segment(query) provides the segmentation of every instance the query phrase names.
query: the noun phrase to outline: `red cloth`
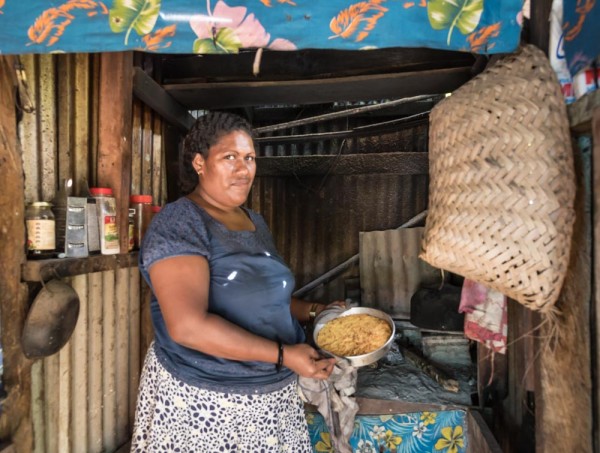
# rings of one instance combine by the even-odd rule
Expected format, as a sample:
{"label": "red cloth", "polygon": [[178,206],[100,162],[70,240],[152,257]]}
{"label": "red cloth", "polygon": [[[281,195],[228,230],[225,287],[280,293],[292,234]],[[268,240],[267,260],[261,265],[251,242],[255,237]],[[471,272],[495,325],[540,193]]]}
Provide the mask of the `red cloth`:
{"label": "red cloth", "polygon": [[482,343],[495,352],[506,353],[507,335],[507,297],[497,291],[487,288],[483,285],[471,280],[465,279],[462,289],[459,308],[459,312],[465,313],[465,319],[464,330],[466,337]]}

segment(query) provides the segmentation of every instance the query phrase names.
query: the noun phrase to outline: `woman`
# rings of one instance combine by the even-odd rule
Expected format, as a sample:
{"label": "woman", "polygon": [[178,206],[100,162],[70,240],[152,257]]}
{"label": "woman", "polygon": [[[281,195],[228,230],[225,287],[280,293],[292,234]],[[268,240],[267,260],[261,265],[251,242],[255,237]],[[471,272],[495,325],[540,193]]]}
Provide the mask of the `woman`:
{"label": "woman", "polygon": [[239,116],[223,113],[210,113],[198,119],[184,141],[183,170],[186,196],[164,207],[154,219],[145,235],[140,256],[140,270],[152,289],[151,313],[155,330],[155,340],[148,352],[141,379],[131,451],[248,452],[287,451],[297,453],[312,452],[302,405],[296,391],[296,375],[326,380],[332,371],[335,359],[322,359],[316,350],[307,344],[300,324],[326,307],[291,298],[295,279],[276,251],[270,232],[261,216],[241,206],[247,199],[256,171],[255,152],[250,125]]}

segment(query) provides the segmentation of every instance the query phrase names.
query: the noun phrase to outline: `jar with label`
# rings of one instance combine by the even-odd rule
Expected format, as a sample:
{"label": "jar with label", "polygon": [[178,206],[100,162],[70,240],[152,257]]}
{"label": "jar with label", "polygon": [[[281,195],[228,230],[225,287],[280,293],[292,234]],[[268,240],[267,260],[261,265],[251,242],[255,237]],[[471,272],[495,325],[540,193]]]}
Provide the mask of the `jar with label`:
{"label": "jar with label", "polygon": [[97,207],[101,254],[107,255],[120,253],[119,235],[116,217],[116,201],[113,195],[112,189],[108,188],[90,188],[90,193],[97,201]]}
{"label": "jar with label", "polygon": [[143,237],[152,217],[152,195],[130,195],[130,208],[135,209],[134,236],[134,240],[135,248],[139,249],[141,245]]}
{"label": "jar with label", "polygon": [[26,208],[27,247],[29,258],[38,259],[50,258],[54,257],[56,244],[55,239],[55,218],[51,208],[53,204],[46,202],[34,202]]}

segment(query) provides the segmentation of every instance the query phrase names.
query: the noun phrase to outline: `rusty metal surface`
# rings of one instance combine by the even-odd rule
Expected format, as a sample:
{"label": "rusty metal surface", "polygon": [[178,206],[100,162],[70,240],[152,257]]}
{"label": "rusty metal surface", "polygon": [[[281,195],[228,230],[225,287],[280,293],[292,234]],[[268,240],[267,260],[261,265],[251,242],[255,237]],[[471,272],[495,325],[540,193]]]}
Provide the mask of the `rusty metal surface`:
{"label": "rusty metal surface", "polygon": [[[427,176],[365,175],[329,176],[324,177],[261,177],[256,180],[249,199],[249,206],[263,215],[271,229],[278,249],[296,275],[296,289],[357,253],[359,249],[359,232],[395,228],[427,208]],[[358,266],[354,266],[337,279],[307,295],[308,299],[334,300],[345,297],[344,278],[359,275]]]}
{"label": "rusty metal surface", "polygon": [[418,258],[421,247],[421,241],[424,228],[418,227],[383,231],[361,232],[359,251],[360,280],[362,295],[362,304],[366,306],[381,309],[395,318],[409,319],[410,315],[410,298],[422,284],[430,284],[441,283],[442,279],[441,272]]}
{"label": "rusty metal surface", "polygon": [[[90,452],[113,451],[126,440],[131,430],[141,362],[144,352],[140,339],[141,331],[150,329],[140,313],[140,279],[138,269],[134,268],[83,275],[72,279],[73,286],[80,296],[82,304],[80,317],[72,338],[59,353],[35,363],[32,372],[32,414],[36,452]],[[97,180],[98,96],[98,55],[74,54],[70,55],[26,55],[22,59],[35,108],[34,113],[24,113],[18,127],[19,137],[22,144],[26,203],[38,200],[51,201],[61,178],[74,177],[75,192],[83,191],[84,179],[93,187]],[[162,121],[147,108],[140,105],[134,111],[132,193],[152,193],[156,203],[164,203],[166,196],[166,176],[162,154]]]}

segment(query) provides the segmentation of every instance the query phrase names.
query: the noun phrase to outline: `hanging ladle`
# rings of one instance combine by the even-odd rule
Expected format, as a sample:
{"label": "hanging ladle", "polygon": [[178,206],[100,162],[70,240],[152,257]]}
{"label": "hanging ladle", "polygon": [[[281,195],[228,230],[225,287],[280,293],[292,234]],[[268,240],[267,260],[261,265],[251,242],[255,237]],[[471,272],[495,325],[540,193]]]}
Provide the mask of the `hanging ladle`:
{"label": "hanging ladle", "polygon": [[45,284],[35,298],[28,313],[24,326],[21,339],[22,348],[26,357],[33,359],[47,357],[59,351],[67,342],[71,336],[77,322],[79,311],[79,297],[73,288],[64,282],[57,280],[51,280]]}

